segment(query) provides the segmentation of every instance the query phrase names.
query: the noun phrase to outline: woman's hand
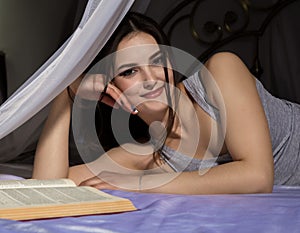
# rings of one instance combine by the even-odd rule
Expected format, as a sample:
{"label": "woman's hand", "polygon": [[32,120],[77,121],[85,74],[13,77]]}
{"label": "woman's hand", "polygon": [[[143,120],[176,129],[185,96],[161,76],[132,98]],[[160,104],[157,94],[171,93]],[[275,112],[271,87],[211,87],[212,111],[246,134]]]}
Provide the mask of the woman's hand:
{"label": "woman's hand", "polygon": [[124,174],[106,171],[102,172],[97,175],[99,176],[95,176],[84,181],[79,184],[81,186],[90,186],[99,189],[127,190],[128,191],[138,191],[140,190],[140,186],[139,182],[142,175]]}
{"label": "woman's hand", "polygon": [[107,81],[105,75],[99,74],[86,74],[81,76],[73,82],[70,86],[71,91],[77,95],[84,99],[97,101],[100,100],[104,103],[112,107],[117,108],[122,107],[126,111],[134,113],[133,109],[134,110],[128,100],[116,86]]}

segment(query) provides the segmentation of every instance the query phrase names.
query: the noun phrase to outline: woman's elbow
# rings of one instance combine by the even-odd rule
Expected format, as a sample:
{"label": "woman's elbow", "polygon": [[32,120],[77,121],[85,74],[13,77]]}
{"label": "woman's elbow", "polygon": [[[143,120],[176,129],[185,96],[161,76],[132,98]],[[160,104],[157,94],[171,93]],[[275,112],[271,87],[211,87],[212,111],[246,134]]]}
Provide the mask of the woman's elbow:
{"label": "woman's elbow", "polygon": [[273,172],[268,172],[262,171],[264,172],[256,172],[256,174],[254,174],[252,182],[253,182],[254,192],[257,193],[271,193],[273,190],[274,181],[274,177]]}

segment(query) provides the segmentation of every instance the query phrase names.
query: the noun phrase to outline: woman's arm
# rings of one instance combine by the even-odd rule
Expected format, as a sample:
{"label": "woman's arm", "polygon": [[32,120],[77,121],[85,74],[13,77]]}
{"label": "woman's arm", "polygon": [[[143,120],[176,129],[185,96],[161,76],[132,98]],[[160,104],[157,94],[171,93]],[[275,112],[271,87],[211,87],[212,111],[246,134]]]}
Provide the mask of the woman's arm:
{"label": "woman's arm", "polygon": [[[53,100],[49,114],[40,137],[36,151],[34,165],[33,173],[32,177],[42,179],[67,177],[69,172],[68,164],[69,165],[68,155],[70,119],[72,110],[72,101],[69,96],[67,90],[65,90]],[[83,75],[77,78],[70,86],[71,92],[75,93],[82,98],[92,100],[98,100],[102,91],[106,89],[106,95],[102,98],[102,102],[111,106],[115,106],[115,101],[125,110],[129,112],[132,111],[130,103],[128,101],[115,86],[110,83],[106,85],[104,75],[99,74]],[[132,114],[137,114],[133,112]]]}
{"label": "woman's arm", "polygon": [[238,178],[236,187],[241,187],[240,191],[247,190],[250,192],[267,192],[271,191],[273,187],[274,171],[274,166],[271,139],[268,123],[265,114],[256,85],[256,80],[239,57],[231,53],[220,53],[213,56],[206,65],[220,89],[224,102],[226,115],[224,119],[226,128],[225,137],[225,143],[227,150],[233,158],[234,162],[226,167],[235,166],[229,170],[237,175]]}
{"label": "woman's arm", "polygon": [[53,100],[49,114],[40,137],[36,151],[32,178],[44,179],[53,178],[59,178],[66,177],[68,173],[68,155],[69,133],[70,122],[71,108],[71,103],[66,89]]}
{"label": "woman's arm", "polygon": [[[40,137],[36,152],[34,164],[34,169],[32,178],[43,179],[63,178],[68,177],[78,184],[87,179],[95,176],[102,171],[107,171],[107,170],[121,174],[140,174],[141,170],[145,170],[153,160],[152,157],[152,148],[145,146],[141,147],[127,144],[112,149],[107,152],[94,161],[87,164],[83,164],[72,167],[69,168],[68,151],[69,132],[71,111],[71,101],[66,90],[54,99],[53,103],[42,133]],[[137,152],[135,155],[128,150],[133,150]],[[149,153],[142,156],[147,150]],[[131,149],[123,149],[126,147]]]}
{"label": "woman's arm", "polygon": [[[70,167],[68,177],[73,180],[77,184],[84,184],[84,181],[91,179],[93,179],[97,182],[99,181],[98,176],[103,178],[103,176],[106,172],[120,175],[120,178],[112,180],[106,179],[106,184],[100,188],[105,189],[110,188],[113,186],[122,186],[123,189],[129,189],[137,187],[136,176],[144,175],[144,171],[149,171],[157,173],[161,173],[165,171],[163,167],[158,167],[154,162],[152,152],[153,148],[149,146],[141,146],[128,143],[118,147],[111,149],[94,161],[86,164],[78,165]],[[134,182],[125,183],[123,178],[128,176],[133,178]]]}
{"label": "woman's arm", "polygon": [[[217,105],[221,107],[223,101],[225,109],[225,114],[221,114],[223,123],[225,123],[225,144],[228,152],[232,157],[234,161],[229,163],[217,166],[211,169],[202,176],[197,172],[189,172],[183,173],[167,184],[151,191],[170,192],[198,193],[245,193],[268,192],[272,191],[273,185],[273,159],[271,142],[268,125],[256,86],[255,80],[243,62],[235,55],[228,53],[220,53],[213,56],[206,64],[207,67],[219,88],[223,100],[218,99],[217,95],[212,94]],[[145,177],[144,182],[150,182],[151,177]]]}

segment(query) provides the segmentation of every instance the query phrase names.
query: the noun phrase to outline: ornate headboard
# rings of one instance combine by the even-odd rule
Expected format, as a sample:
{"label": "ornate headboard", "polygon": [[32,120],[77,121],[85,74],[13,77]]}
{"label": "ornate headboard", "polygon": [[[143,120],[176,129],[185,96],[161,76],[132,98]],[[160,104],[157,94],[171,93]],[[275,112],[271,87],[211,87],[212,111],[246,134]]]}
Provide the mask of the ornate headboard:
{"label": "ornate headboard", "polygon": [[[269,74],[265,74],[265,70],[262,66],[262,59],[268,60],[267,56],[271,56],[270,52],[266,53],[261,49],[269,45],[265,38],[266,30],[269,34],[271,30],[270,25],[274,24],[274,19],[278,20],[278,16],[287,18],[289,11],[293,11],[297,18],[296,8],[300,14],[300,0],[199,0],[181,0],[172,8],[166,13],[164,18],[160,22],[160,24],[168,35],[173,46],[183,49],[196,57],[202,62],[215,53],[219,51],[230,51],[238,54],[244,61],[255,76],[265,80],[267,87],[276,93],[279,80],[274,80],[273,76]],[[292,19],[293,23],[299,25],[300,18],[296,19]],[[268,35],[268,40],[276,40],[276,38],[271,38]],[[272,76],[267,78],[261,75]],[[280,27],[285,27],[283,22]],[[297,99],[300,100],[300,95]]]}

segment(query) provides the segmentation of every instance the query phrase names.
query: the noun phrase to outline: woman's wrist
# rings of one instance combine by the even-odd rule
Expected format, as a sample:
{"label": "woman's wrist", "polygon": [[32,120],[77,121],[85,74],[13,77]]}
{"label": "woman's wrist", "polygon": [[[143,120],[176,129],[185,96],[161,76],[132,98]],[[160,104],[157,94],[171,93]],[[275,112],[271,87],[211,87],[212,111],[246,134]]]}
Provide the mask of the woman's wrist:
{"label": "woman's wrist", "polygon": [[79,97],[81,96],[76,94],[73,90],[71,86],[69,86],[65,89],[67,89],[68,96],[71,104],[74,104],[76,101],[76,106],[83,109],[91,109],[89,108],[95,107],[95,100],[91,100]]}
{"label": "woman's wrist", "polygon": [[142,182],[143,174],[139,176],[138,185],[138,191],[142,191]]}

